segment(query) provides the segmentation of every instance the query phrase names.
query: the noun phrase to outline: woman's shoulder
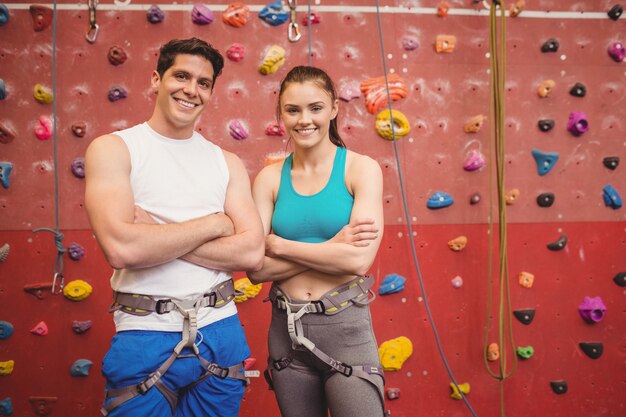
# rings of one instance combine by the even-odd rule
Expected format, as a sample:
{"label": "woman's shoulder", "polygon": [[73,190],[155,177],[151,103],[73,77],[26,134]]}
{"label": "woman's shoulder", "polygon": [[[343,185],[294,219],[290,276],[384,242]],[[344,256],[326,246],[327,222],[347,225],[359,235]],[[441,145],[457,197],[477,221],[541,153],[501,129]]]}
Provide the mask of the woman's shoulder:
{"label": "woman's shoulder", "polygon": [[351,171],[376,170],[380,171],[380,166],[378,162],[373,158],[367,155],[348,150],[346,157],[346,165],[347,171]]}

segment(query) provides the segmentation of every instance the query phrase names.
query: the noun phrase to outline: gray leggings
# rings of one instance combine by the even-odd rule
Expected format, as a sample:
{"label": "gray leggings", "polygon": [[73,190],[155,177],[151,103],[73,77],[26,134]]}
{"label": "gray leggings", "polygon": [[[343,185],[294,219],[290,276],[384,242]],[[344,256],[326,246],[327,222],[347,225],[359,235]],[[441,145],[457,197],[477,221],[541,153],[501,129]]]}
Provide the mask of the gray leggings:
{"label": "gray leggings", "polygon": [[[294,352],[287,328],[287,313],[273,306],[268,345],[269,349],[269,362],[268,366],[272,373],[273,386],[282,417],[327,417],[329,409],[332,417],[383,417],[384,407],[378,389],[383,390],[383,379],[378,376],[374,376],[377,386],[361,378],[354,376],[347,377],[331,370],[329,366],[320,360],[303,347],[298,347]],[[349,365],[368,365],[381,367],[377,345],[372,327],[369,306],[359,307],[354,305],[334,315],[306,314],[301,318],[305,337],[312,341],[320,350],[332,358]],[[294,358],[289,367],[278,371],[273,366],[273,362],[288,356],[293,351]]]}

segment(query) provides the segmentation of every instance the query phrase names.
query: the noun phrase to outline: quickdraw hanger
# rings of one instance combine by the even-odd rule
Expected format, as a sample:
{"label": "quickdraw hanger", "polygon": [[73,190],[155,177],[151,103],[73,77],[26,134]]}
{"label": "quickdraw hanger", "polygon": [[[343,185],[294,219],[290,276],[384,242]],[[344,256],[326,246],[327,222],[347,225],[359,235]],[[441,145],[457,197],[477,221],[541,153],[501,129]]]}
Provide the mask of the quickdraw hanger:
{"label": "quickdraw hanger", "polygon": [[85,36],[85,39],[90,43],[95,43],[99,30],[99,26],[96,22],[96,9],[98,5],[98,0],[88,0],[89,16],[89,27],[88,31]]}
{"label": "quickdraw hanger", "polygon": [[296,42],[301,38],[301,34],[296,19],[296,14],[297,0],[288,0],[288,3],[290,11],[290,22],[288,28],[288,38],[290,42]]}

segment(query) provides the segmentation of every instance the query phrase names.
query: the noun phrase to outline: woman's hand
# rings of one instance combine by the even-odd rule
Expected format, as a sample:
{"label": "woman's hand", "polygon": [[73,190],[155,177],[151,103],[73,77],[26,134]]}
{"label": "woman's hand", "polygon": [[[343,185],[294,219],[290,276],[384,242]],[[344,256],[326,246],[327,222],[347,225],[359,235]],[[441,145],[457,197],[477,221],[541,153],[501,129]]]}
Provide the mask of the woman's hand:
{"label": "woman's hand", "polygon": [[365,247],[369,245],[371,241],[375,240],[377,238],[379,229],[374,223],[375,223],[374,219],[368,218],[354,219],[351,223],[345,226],[332,238],[328,241],[334,243],[344,243],[352,245],[356,247]]}

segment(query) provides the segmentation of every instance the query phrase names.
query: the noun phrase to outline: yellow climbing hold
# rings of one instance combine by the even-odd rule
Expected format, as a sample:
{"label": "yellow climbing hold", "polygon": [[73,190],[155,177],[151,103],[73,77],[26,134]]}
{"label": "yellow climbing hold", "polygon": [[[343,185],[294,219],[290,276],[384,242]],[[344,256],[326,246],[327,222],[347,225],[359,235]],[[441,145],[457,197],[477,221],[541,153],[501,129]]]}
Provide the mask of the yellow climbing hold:
{"label": "yellow climbing hold", "polygon": [[235,296],[235,302],[240,303],[256,297],[262,289],[262,284],[252,284],[248,277],[237,279],[234,283],[234,289],[241,294]]}
{"label": "yellow climbing hold", "polygon": [[379,354],[383,368],[387,371],[395,371],[400,370],[403,364],[411,355],[413,351],[412,341],[404,336],[400,336],[400,337],[383,342],[378,349]]}
{"label": "yellow climbing hold", "polygon": [[0,375],[9,375],[13,372],[14,366],[14,361],[12,360],[7,360],[9,361],[0,362]]}
{"label": "yellow climbing hold", "polygon": [[63,292],[64,296],[70,300],[75,301],[80,301],[85,299],[89,297],[93,290],[92,286],[88,283],[82,280],[75,280],[70,282],[64,287]]}
{"label": "yellow climbing hold", "polygon": [[[375,124],[377,133],[383,138],[389,140],[393,140],[393,137],[391,123],[391,119],[393,119],[393,129],[396,137],[400,137],[404,136],[410,132],[410,127],[408,119],[404,114],[397,110],[390,111],[387,109],[380,112],[377,116]],[[391,113],[393,117],[389,117]]]}
{"label": "yellow climbing hold", "polygon": [[281,46],[277,45],[272,45],[267,51],[263,60],[258,69],[262,75],[266,75],[271,74],[275,72],[284,64],[285,60],[285,50]]}
{"label": "yellow climbing hold", "polygon": [[456,385],[452,382],[450,384],[451,391],[452,389],[451,398],[452,398],[456,400],[461,400],[462,398],[461,393],[460,395],[459,389],[465,395],[469,394],[470,392],[470,385],[471,384],[467,383],[458,384],[458,390]]}
{"label": "yellow climbing hold", "polygon": [[42,84],[36,84],[34,88],[34,98],[40,103],[45,104],[49,104],[53,102],[53,95],[50,89],[41,85]]}

